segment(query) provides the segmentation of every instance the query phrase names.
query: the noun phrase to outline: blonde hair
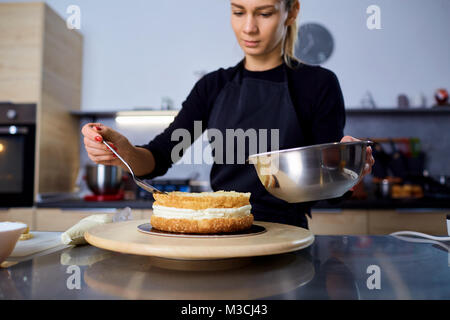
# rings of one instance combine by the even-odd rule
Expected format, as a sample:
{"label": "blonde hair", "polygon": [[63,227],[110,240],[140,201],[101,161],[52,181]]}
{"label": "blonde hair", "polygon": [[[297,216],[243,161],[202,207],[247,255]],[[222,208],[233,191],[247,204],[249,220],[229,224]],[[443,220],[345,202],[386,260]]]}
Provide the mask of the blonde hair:
{"label": "blonde hair", "polygon": [[[292,69],[296,67],[296,63],[300,62],[295,56],[295,46],[297,39],[297,22],[296,19],[293,23],[288,26],[283,46],[283,58],[287,66],[288,66]],[[288,12],[292,10],[293,7],[297,0],[283,0],[283,1]]]}

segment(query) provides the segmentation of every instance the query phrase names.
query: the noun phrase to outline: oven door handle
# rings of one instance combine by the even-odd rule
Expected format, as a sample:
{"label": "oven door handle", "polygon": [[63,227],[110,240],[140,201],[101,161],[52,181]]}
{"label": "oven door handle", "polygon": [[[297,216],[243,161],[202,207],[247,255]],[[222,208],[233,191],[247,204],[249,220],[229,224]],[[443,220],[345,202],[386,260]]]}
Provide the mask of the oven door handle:
{"label": "oven door handle", "polygon": [[13,125],[9,126],[0,126],[0,134],[8,134],[12,135],[21,134],[28,134],[29,130],[28,127],[16,126]]}

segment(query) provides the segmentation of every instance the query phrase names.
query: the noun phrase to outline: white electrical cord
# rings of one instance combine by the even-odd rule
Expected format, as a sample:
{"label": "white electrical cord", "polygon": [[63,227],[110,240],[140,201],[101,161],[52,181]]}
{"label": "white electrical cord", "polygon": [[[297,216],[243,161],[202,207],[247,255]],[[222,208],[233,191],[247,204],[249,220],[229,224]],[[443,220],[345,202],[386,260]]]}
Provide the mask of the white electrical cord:
{"label": "white electrical cord", "polygon": [[[425,238],[432,240],[441,241],[450,241],[450,215],[447,215],[447,220],[446,218],[447,226],[447,230],[449,237],[439,237],[426,234],[418,232],[410,231],[402,231],[396,232],[389,234],[392,236],[413,236]],[[424,240],[410,238],[410,239],[415,241],[410,241],[412,242],[430,242],[428,241],[422,241]],[[406,240],[405,237],[400,237],[404,240]]]}
{"label": "white electrical cord", "polygon": [[[401,240],[403,240],[409,242],[426,243],[430,243],[438,245],[446,250],[450,253],[450,246],[448,246],[445,244],[439,241],[432,240],[420,239],[408,237],[398,235],[390,234],[393,236]],[[405,232],[408,233],[409,235],[409,232]],[[449,238],[450,238],[450,237],[446,237]]]}
{"label": "white electrical cord", "polygon": [[[398,238],[398,239],[410,242],[428,243],[432,243],[438,245],[443,248],[449,252],[450,252],[450,246],[440,241],[450,241],[450,221],[449,216],[447,216],[447,229],[449,236],[449,237],[439,237],[430,235],[423,233],[411,231],[402,231],[391,233],[390,235]],[[425,238],[431,240],[427,240],[421,239],[408,237],[408,236],[412,236]],[[450,260],[449,261],[449,266],[450,264]],[[450,255],[449,258],[450,259]]]}
{"label": "white electrical cord", "polygon": [[415,236],[425,238],[432,240],[443,241],[450,241],[450,237],[439,237],[426,234],[418,232],[410,231],[398,231],[400,232],[395,232],[390,234],[390,235],[395,236]]}

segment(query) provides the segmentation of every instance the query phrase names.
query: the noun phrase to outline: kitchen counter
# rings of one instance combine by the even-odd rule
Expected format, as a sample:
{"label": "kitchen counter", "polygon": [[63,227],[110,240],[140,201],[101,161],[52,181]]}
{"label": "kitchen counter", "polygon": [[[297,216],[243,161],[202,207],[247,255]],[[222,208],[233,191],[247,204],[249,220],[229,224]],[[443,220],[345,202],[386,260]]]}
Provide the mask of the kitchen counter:
{"label": "kitchen counter", "polygon": [[[328,201],[326,200],[317,202],[313,207],[319,209],[407,209],[416,208],[445,209],[450,209],[450,197],[434,198],[406,199],[381,199],[373,197],[370,197],[366,199],[349,199],[340,201],[336,203],[332,200]],[[122,208],[129,207],[133,209],[151,209],[153,201],[151,200],[132,200],[112,201],[100,202],[86,201],[79,199],[68,199],[70,200],[49,201],[35,204],[37,208],[82,208]]]}
{"label": "kitchen counter", "polygon": [[0,270],[0,299],[189,299],[234,299],[443,299],[450,299],[450,253],[440,244],[407,242],[391,236],[323,236],[317,235],[313,245],[303,250],[279,255],[241,259],[202,261],[173,260],[160,258],[120,254],[88,246],[73,247],[25,261]]}

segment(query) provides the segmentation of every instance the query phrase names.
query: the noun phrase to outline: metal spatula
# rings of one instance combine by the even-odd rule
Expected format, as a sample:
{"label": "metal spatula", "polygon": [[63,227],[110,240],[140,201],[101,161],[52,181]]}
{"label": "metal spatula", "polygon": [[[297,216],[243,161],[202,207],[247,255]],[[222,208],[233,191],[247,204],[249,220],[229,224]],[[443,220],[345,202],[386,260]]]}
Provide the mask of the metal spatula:
{"label": "metal spatula", "polygon": [[126,161],[105,141],[103,139],[103,143],[121,160],[126,166],[129,170],[131,174],[133,179],[138,186],[151,193],[158,193],[167,194],[167,192],[161,191],[142,180],[138,178],[136,178],[133,171]]}

